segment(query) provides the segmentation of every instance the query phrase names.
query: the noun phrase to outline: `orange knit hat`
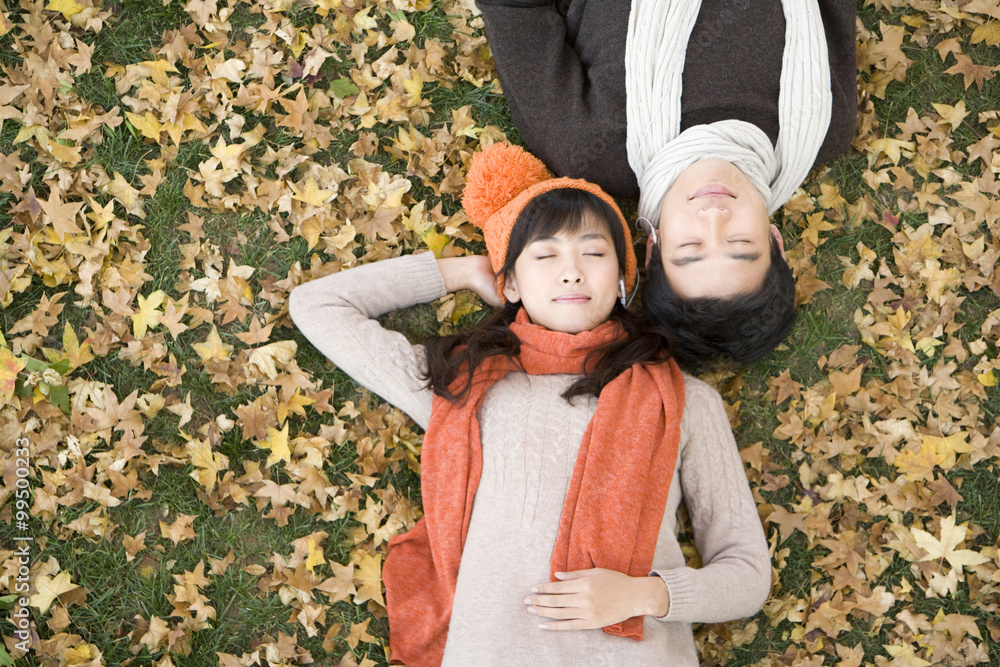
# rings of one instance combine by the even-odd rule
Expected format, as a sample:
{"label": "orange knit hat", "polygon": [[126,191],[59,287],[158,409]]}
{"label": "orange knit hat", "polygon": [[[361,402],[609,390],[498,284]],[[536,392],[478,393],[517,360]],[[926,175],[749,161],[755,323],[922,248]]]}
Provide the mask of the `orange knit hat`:
{"label": "orange knit hat", "polygon": [[[625,264],[623,271],[627,291],[631,292],[636,280],[636,261],[632,246],[632,240],[628,224],[614,200],[597,185],[581,179],[553,178],[541,161],[520,147],[498,143],[490,146],[473,156],[468,173],[463,196],[463,206],[470,222],[482,229],[493,269],[496,273],[505,264],[511,231],[519,215],[530,200],[539,195],[554,189],[569,188],[590,192],[609,204],[620,219],[625,238]],[[501,298],[506,300],[503,294],[503,276],[497,276],[497,290]]]}

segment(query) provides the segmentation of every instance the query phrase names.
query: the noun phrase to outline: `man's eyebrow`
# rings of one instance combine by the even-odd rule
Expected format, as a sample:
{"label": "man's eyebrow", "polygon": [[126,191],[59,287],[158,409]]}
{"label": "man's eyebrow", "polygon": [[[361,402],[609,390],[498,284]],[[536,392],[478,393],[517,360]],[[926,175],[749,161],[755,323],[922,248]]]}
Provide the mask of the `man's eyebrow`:
{"label": "man's eyebrow", "polygon": [[[671,264],[677,267],[683,267],[701,261],[705,260],[705,255],[698,255],[670,260]],[[726,255],[731,259],[742,261],[747,261],[752,262],[757,260],[761,257],[761,253],[739,253]]]}
{"label": "man's eyebrow", "polygon": [[674,259],[669,262],[676,267],[681,267],[704,260],[706,256],[702,255],[692,256]]}

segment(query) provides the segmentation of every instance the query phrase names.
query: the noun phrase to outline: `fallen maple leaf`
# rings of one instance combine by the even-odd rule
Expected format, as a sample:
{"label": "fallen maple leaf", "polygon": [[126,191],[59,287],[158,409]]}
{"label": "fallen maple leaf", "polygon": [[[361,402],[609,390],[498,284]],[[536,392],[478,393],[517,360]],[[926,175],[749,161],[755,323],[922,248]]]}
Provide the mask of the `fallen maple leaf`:
{"label": "fallen maple leaf", "polygon": [[381,555],[374,555],[364,554],[357,563],[357,567],[354,574],[354,580],[358,588],[357,593],[354,598],[354,604],[360,604],[371,600],[384,607],[384,601],[382,595],[381,562]]}
{"label": "fallen maple leaf", "polygon": [[34,584],[37,593],[29,597],[29,605],[38,609],[40,614],[45,614],[56,598],[65,593],[80,588],[78,584],[72,583],[70,573],[65,570],[52,577],[41,575],[35,577]]}
{"label": "fallen maple leaf", "polygon": [[280,431],[272,427],[267,427],[267,438],[255,442],[256,446],[262,449],[268,450],[269,454],[265,466],[270,467],[279,460],[289,464],[291,453],[289,447],[289,424],[286,422]]}
{"label": "fallen maple leaf", "polygon": [[192,348],[204,362],[217,361],[228,361],[233,348],[232,346],[223,343],[216,327],[213,325],[211,330],[203,343],[192,343]]}
{"label": "fallen maple leaf", "polygon": [[911,527],[912,536],[917,545],[927,553],[919,561],[945,560],[960,573],[964,566],[976,565],[989,562],[990,558],[984,555],[968,549],[956,549],[964,540],[967,533],[967,522],[956,527],[954,515],[941,518],[940,529],[940,539],[919,528]]}
{"label": "fallen maple leaf", "polygon": [[377,641],[376,638],[369,634],[367,628],[372,618],[367,618],[362,622],[352,624],[351,630],[346,640],[347,644],[352,650],[356,648],[359,642],[372,643]]}
{"label": "fallen maple leaf", "polygon": [[25,366],[25,362],[12,354],[12,352],[6,347],[0,347],[0,402],[6,403],[13,395],[16,383],[17,375]]}
{"label": "fallen maple leaf", "polygon": [[140,294],[137,297],[139,306],[139,310],[131,316],[133,323],[133,336],[138,339],[144,337],[148,328],[155,328],[159,324],[162,311],[158,310],[166,298],[166,294],[161,290],[156,290],[146,297]]}
{"label": "fallen maple leaf", "polygon": [[297,351],[297,344],[293,341],[278,341],[252,350],[247,362],[248,368],[257,371],[268,379],[275,379],[278,374],[278,365],[287,365],[294,357]]}
{"label": "fallen maple leaf", "polygon": [[61,13],[65,19],[69,20],[72,16],[81,12],[87,7],[72,0],[51,0],[46,6],[47,10]]}
{"label": "fallen maple leaf", "polygon": [[196,535],[192,525],[196,517],[184,514],[180,514],[172,524],[168,524],[163,521],[159,521],[159,525],[161,532],[161,536],[171,540],[175,546],[182,541],[193,539]]}

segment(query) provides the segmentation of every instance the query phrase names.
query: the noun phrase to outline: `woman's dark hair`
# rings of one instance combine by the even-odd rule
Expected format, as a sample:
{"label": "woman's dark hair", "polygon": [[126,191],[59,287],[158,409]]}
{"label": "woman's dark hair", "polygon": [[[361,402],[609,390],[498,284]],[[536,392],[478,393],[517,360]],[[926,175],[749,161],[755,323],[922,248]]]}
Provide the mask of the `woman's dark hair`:
{"label": "woman's dark hair", "polygon": [[672,288],[664,272],[659,248],[648,249],[651,256],[646,281],[643,287],[644,311],[649,320],[669,330],[675,359],[684,367],[694,368],[714,359],[726,357],[742,363],[749,363],[766,355],[784,339],[793,327],[796,318],[795,299],[795,281],[791,271],[781,254],[781,248],[776,239],[771,238],[770,252],[771,264],[760,286],[753,292],[728,298],[705,297],[682,299]]}
{"label": "woman's dark hair", "polygon": [[[499,354],[513,359],[520,353],[520,342],[509,326],[515,319],[521,303],[507,303],[503,308],[479,323],[450,336],[434,337],[425,342],[428,387],[436,394],[454,402],[460,401],[471,387],[474,370],[488,358]],[[587,191],[573,188],[560,188],[543,193],[532,199],[521,212],[512,229],[505,262],[497,275],[509,275],[517,259],[528,245],[537,239],[553,236],[561,232],[576,233],[588,225],[601,224],[610,234],[620,266],[625,267],[627,242],[620,218],[613,208],[599,197]],[[566,400],[585,395],[599,396],[603,387],[635,363],[658,363],[670,358],[666,331],[648,324],[644,318],[632,314],[617,301],[609,317],[622,326],[626,336],[590,351],[584,363],[585,374],[561,394]],[[450,388],[454,381],[464,375],[466,381],[456,392]]]}

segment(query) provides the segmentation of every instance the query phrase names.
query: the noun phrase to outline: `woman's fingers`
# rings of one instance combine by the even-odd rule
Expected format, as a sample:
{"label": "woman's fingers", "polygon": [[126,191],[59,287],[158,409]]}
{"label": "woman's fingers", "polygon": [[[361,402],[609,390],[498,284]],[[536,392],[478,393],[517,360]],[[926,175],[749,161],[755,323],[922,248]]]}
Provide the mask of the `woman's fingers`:
{"label": "woman's fingers", "polygon": [[536,605],[527,607],[528,612],[543,618],[554,619],[582,619],[581,610],[573,607],[549,607]]}
{"label": "woman's fingers", "polygon": [[524,602],[527,606],[560,608],[569,607],[578,607],[577,595],[535,595],[525,598]]}

